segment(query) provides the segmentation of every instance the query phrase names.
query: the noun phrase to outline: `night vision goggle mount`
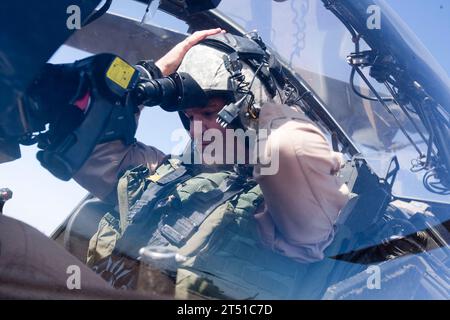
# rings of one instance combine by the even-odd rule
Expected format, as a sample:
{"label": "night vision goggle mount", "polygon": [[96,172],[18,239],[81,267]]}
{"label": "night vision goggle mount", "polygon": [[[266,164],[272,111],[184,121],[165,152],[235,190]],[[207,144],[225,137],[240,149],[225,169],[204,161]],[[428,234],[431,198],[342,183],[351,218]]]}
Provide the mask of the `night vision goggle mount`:
{"label": "night vision goggle mount", "polygon": [[[97,144],[120,139],[127,145],[135,142],[136,122],[136,115],[140,110],[139,106],[160,106],[167,111],[176,111],[180,108],[185,108],[195,102],[206,103],[206,97],[195,81],[187,73],[176,73],[169,76],[154,79],[156,67],[149,71],[148,61],[139,65],[131,65],[119,57],[112,54],[100,54],[69,64],[47,64],[27,92],[27,102],[22,106],[21,119],[22,127],[6,137],[1,137],[4,141],[26,145],[37,144],[39,149],[37,157],[41,164],[54,175],[63,180],[69,180],[78,171],[88,158]],[[15,123],[20,122],[10,119]]]}

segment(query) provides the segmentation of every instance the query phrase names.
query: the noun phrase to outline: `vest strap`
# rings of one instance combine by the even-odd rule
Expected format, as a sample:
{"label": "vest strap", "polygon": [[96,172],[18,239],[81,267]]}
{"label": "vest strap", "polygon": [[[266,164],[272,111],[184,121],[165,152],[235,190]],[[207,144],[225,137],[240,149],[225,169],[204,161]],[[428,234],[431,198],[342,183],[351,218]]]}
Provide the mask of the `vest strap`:
{"label": "vest strap", "polygon": [[160,198],[166,190],[170,190],[174,186],[187,180],[192,177],[192,176],[184,166],[180,166],[173,171],[167,174],[160,178],[157,182],[151,183],[143,193],[141,197],[130,209],[127,219],[128,223],[135,222],[139,221],[143,215],[147,212],[152,209],[155,204],[156,200]]}
{"label": "vest strap", "polygon": [[222,191],[222,196],[218,197],[213,202],[209,203],[208,208],[203,212],[196,210],[188,217],[181,212],[177,213],[175,217],[171,217],[170,221],[166,221],[169,219],[163,219],[155,233],[149,240],[148,245],[165,245],[172,244],[178,247],[182,246],[195,232],[207,217],[222,204],[229,200],[236,195],[255,186],[251,183],[242,184],[242,180],[236,179],[231,183],[227,178],[217,187]]}

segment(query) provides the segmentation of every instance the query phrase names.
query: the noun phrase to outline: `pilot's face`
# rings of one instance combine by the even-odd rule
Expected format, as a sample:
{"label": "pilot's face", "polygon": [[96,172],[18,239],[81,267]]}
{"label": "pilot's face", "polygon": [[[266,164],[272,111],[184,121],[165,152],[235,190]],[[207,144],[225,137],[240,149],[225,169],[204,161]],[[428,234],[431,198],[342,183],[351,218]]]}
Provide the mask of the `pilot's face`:
{"label": "pilot's face", "polygon": [[[185,114],[188,118],[190,122],[190,135],[193,140],[195,136],[196,137],[202,137],[201,142],[202,146],[204,147],[213,141],[204,141],[203,137],[206,131],[210,129],[215,129],[220,130],[224,137],[225,135],[225,129],[216,122],[216,119],[219,111],[224,107],[226,103],[224,99],[219,97],[212,97],[206,106],[202,108],[193,108],[185,110]],[[199,130],[200,128],[201,132],[195,132],[195,129]],[[197,122],[195,126],[194,122]]]}

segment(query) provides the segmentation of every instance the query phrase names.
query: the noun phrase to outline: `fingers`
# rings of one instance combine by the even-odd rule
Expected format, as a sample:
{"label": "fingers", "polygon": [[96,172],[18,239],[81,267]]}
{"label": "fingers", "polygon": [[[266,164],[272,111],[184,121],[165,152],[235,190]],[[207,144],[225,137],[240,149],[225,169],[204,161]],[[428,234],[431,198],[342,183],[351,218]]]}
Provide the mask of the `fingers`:
{"label": "fingers", "polygon": [[216,29],[212,29],[197,31],[192,34],[192,35],[185,39],[185,43],[188,51],[192,46],[193,46],[207,37],[213,35],[220,33],[225,33],[225,30],[224,30],[220,28],[214,28]]}
{"label": "fingers", "polygon": [[165,76],[166,76],[176,71],[177,68],[180,64],[188,50],[201,41],[207,37],[215,34],[222,33],[226,32],[220,28],[215,28],[217,29],[212,29],[197,31],[178,44],[173,48],[164,56],[155,63],[159,68]]}

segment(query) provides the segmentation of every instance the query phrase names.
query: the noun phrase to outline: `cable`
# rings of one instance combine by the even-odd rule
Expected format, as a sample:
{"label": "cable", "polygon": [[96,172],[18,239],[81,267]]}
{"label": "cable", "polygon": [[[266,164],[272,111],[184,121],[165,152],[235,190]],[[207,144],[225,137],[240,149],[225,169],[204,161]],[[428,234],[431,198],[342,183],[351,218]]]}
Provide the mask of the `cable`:
{"label": "cable", "polygon": [[[354,82],[354,78],[356,70],[356,66],[352,66],[352,68],[350,76],[350,84],[353,92],[358,96],[366,100],[379,102],[379,99],[375,98],[377,97],[372,97],[366,96],[360,93],[356,88]],[[392,97],[382,97],[382,100],[386,102],[395,102],[395,99]]]}
{"label": "cable", "polygon": [[413,158],[415,159],[411,159],[410,164],[411,162],[411,166],[410,171],[414,173],[416,173],[426,169],[427,168],[427,164],[419,158]]}
{"label": "cable", "polygon": [[385,83],[386,87],[393,98],[395,103],[396,103],[405,114],[410,122],[411,122],[415,129],[426,144],[428,144],[427,140],[425,136],[408,111],[408,109],[400,102],[398,98],[398,94],[391,87],[387,80]]}
{"label": "cable", "polygon": [[[380,100],[376,97],[372,97],[366,96],[360,93],[356,88],[354,82],[354,78],[357,66],[351,64],[352,67],[350,75],[350,80],[349,80],[352,90],[355,94],[363,99],[371,101],[375,101],[377,102]],[[355,47],[355,54],[359,54],[360,52],[360,42],[361,36],[360,34],[356,34],[354,30],[352,33],[352,29],[348,25],[347,28],[351,33],[353,38],[353,40]],[[392,102],[396,100],[392,97],[381,97],[382,100],[386,102]]]}
{"label": "cable", "polygon": [[390,109],[374,87],[372,85],[362,72],[358,67],[355,67],[355,68],[359,75],[369,88],[372,92],[378,99],[378,100],[388,113],[392,116],[395,121],[397,125],[404,135],[415,149],[421,158],[422,156],[423,158],[423,154],[414,141],[408,133],[397,117],[395,115]]}
{"label": "cable", "polygon": [[262,67],[265,63],[263,61],[258,67],[255,72],[253,77],[249,85],[248,89],[250,92],[253,85],[255,78],[256,80],[257,75],[260,71]]}
{"label": "cable", "polygon": [[295,41],[294,48],[291,53],[289,61],[289,66],[293,67],[292,63],[295,55],[300,56],[301,51],[305,48],[305,40],[306,36],[305,31],[306,28],[305,17],[309,10],[309,0],[301,1],[301,7],[299,11],[294,4],[296,3],[300,3],[300,1],[291,1],[290,4],[291,9],[294,14],[293,20],[292,21],[296,27],[295,35]]}
{"label": "cable", "polygon": [[303,100],[305,96],[311,95],[312,93],[312,92],[308,90],[306,91],[297,98],[294,102],[296,104]]}
{"label": "cable", "polygon": [[[424,123],[430,134],[428,143],[424,135],[408,113],[408,111],[418,115],[421,119],[424,115],[420,107],[416,110],[412,110],[405,104],[401,103],[394,98],[399,94],[393,88],[400,89],[396,81],[390,74],[384,82],[392,97],[387,98],[380,95],[361,70],[357,64],[353,64],[350,58],[349,62],[352,68],[350,75],[350,85],[354,93],[363,99],[371,101],[378,101],[388,112],[393,118],[402,132],[419,154],[419,158],[411,160],[411,172],[417,172],[432,167],[423,175],[423,184],[428,191],[442,195],[450,195],[450,174],[445,167],[436,167],[436,165],[431,163],[431,155],[437,156],[433,148],[433,128],[430,124]],[[393,102],[400,106],[402,110],[413,124],[420,135],[427,145],[427,155],[423,154],[406,130],[385,102]],[[357,72],[362,79],[376,97],[371,97],[363,95],[356,89],[354,81],[355,72]],[[344,24],[352,35],[353,41],[355,44],[355,54],[359,54],[359,43],[361,36],[357,34],[350,24],[347,24],[344,19]],[[343,20],[339,13],[330,4],[326,7],[331,10],[342,22]],[[438,116],[445,124],[449,124],[450,122],[441,112]],[[365,64],[373,67],[373,63],[367,63]],[[412,107],[418,107],[412,103]],[[389,87],[390,83],[394,88]],[[421,161],[425,157],[426,161]]]}
{"label": "cable", "polygon": [[[444,185],[438,175],[435,168],[432,168],[425,173],[423,177],[423,183],[426,189],[431,192],[436,194],[443,195],[450,195],[450,188]],[[434,179],[434,181],[430,180]]]}
{"label": "cable", "polygon": [[86,20],[83,24],[82,27],[84,27],[89,24],[101,17],[104,13],[105,14],[110,7],[112,0],[106,0],[104,5],[97,11],[93,12]]}

